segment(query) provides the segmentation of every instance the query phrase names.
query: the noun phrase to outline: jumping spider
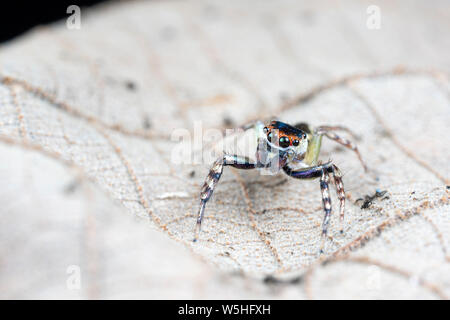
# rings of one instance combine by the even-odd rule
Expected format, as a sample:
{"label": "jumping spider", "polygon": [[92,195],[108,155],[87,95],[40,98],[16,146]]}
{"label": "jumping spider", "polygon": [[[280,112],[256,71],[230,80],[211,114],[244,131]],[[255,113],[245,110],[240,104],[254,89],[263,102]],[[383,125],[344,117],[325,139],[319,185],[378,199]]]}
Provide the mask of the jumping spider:
{"label": "jumping spider", "polygon": [[219,157],[212,166],[201,190],[200,197],[200,206],[195,230],[194,243],[198,238],[206,204],[211,197],[216,186],[222,174],[224,166],[230,166],[240,169],[257,169],[266,170],[275,168],[275,173],[282,169],[289,176],[299,179],[309,179],[320,178],[320,187],[322,195],[323,207],[325,214],[322,226],[322,239],[321,252],[322,252],[327,233],[331,211],[331,201],[329,195],[329,173],[333,177],[340,205],[340,212],[341,234],[343,230],[343,225],[345,206],[345,196],[341,173],[337,166],[330,161],[322,164],[318,159],[321,147],[322,137],[324,136],[354,151],[363,165],[365,172],[367,168],[363,161],[357,148],[352,142],[337,135],[334,131],[351,131],[344,127],[336,126],[320,126],[312,129],[306,122],[294,126],[278,121],[272,121],[266,125],[259,121],[241,129],[252,133],[253,140],[256,140],[253,159],[249,157],[231,153],[223,152],[223,156]]}

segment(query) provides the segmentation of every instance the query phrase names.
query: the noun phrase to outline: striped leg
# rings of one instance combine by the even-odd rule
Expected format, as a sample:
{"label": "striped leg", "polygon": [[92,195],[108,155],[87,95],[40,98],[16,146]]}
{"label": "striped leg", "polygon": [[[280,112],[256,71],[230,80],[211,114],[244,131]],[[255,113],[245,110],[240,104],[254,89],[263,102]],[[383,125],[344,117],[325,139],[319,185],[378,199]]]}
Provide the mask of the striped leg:
{"label": "striped leg", "polygon": [[338,198],[340,202],[340,232],[343,233],[344,224],[345,202],[345,193],[343,184],[342,179],[342,174],[338,167],[337,166],[333,164],[332,166],[333,172],[332,170],[335,185],[337,193]]}
{"label": "striped leg", "polygon": [[333,176],[338,197],[340,201],[340,209],[341,231],[342,233],[345,207],[345,195],[342,180],[342,175],[338,167],[330,162],[324,164],[299,170],[296,171],[287,166],[283,167],[284,172],[288,175],[295,178],[302,179],[320,178],[320,185],[322,196],[323,207],[325,214],[322,226],[322,242],[320,251],[323,252],[323,250],[327,234],[332,207],[331,206],[331,200],[329,194],[329,173],[333,174]]}
{"label": "striped leg", "polygon": [[331,162],[327,162],[327,163],[311,167],[305,168],[303,168],[299,170],[293,170],[287,165],[283,167],[283,171],[288,175],[294,178],[301,179],[306,179],[319,178],[321,177],[324,170],[328,172],[329,173],[331,173],[333,169],[332,168],[333,164]]}
{"label": "striped leg", "polygon": [[343,127],[337,127],[321,126],[316,129],[315,132],[318,135],[324,135],[328,138],[354,151],[357,155],[363,167],[366,172],[368,171],[368,167],[367,166],[363,160],[356,145],[352,142],[350,140],[343,138],[339,136],[334,132],[331,130],[343,130],[349,132],[351,132],[349,130]]}
{"label": "striped leg", "polygon": [[322,254],[328,230],[330,216],[332,207],[331,206],[331,200],[329,194],[329,176],[327,171],[326,170],[322,170],[322,174],[320,180],[320,187],[322,195],[323,208],[325,213],[325,214],[322,226],[322,240],[320,250]]}
{"label": "striped leg", "polygon": [[194,237],[193,241],[196,242],[198,238],[201,229],[201,225],[203,217],[206,204],[211,197],[216,186],[222,174],[224,166],[232,166],[239,169],[252,169],[256,168],[256,164],[250,162],[249,158],[232,155],[224,155],[224,156],[216,160],[212,166],[206,178],[200,193],[200,206],[198,214]]}
{"label": "striped leg", "polygon": [[338,126],[321,126],[317,127],[315,131],[318,132],[338,131],[343,131],[351,135],[352,137],[356,139],[357,135],[352,131],[346,127],[336,125]]}

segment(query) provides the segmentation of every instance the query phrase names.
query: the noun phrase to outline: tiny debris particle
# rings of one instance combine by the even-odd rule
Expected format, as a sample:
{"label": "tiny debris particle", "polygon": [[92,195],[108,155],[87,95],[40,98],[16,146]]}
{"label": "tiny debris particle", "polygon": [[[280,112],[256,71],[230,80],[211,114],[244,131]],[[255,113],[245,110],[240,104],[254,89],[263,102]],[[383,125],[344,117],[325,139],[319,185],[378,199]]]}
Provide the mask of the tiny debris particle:
{"label": "tiny debris particle", "polygon": [[230,117],[226,116],[223,119],[223,124],[226,126],[231,126],[235,123],[234,122]]}
{"label": "tiny debris particle", "polygon": [[195,176],[195,170],[193,170],[189,173],[189,177],[192,178]]}
{"label": "tiny debris particle", "polygon": [[128,81],[125,81],[125,85],[127,89],[131,91],[135,91],[137,89],[137,85],[135,84],[136,83],[130,80],[126,80]]}
{"label": "tiny debris particle", "polygon": [[269,275],[265,277],[263,281],[266,284],[275,284],[279,283],[279,280],[270,275]]}
{"label": "tiny debris particle", "polygon": [[73,181],[67,185],[64,189],[64,193],[69,194],[73,193],[77,188],[79,183],[78,182],[76,179],[75,181]]}
{"label": "tiny debris particle", "polygon": [[302,282],[303,280],[302,276],[292,277],[294,278],[283,280],[285,279],[278,279],[271,275],[267,275],[263,280],[264,284],[270,285],[285,284],[298,284]]}
{"label": "tiny debris particle", "polygon": [[143,125],[144,129],[148,129],[147,130],[151,128],[151,124],[150,120],[148,116],[145,116],[143,120]]}

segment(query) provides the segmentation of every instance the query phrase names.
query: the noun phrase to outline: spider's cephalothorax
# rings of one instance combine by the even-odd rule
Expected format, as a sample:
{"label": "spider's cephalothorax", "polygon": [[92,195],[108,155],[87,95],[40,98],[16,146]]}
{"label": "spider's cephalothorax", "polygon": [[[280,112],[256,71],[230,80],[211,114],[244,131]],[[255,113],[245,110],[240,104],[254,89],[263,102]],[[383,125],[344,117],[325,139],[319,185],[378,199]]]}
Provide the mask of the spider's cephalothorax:
{"label": "spider's cephalothorax", "polygon": [[258,132],[258,141],[259,141],[256,154],[257,164],[261,167],[277,167],[281,168],[292,161],[299,161],[303,159],[307,150],[308,145],[307,134],[302,130],[279,121],[272,121],[271,123],[263,128],[263,133]]}
{"label": "spider's cephalothorax", "polygon": [[330,161],[323,164],[318,160],[322,139],[325,136],[355,151],[366,172],[367,168],[362,159],[357,148],[352,142],[337,135],[334,131],[345,131],[352,133],[348,129],[338,126],[321,126],[313,129],[303,122],[294,126],[278,121],[272,121],[266,125],[259,121],[244,128],[248,130],[254,130],[257,142],[253,161],[249,156],[224,152],[223,156],[216,160],[211,168],[200,193],[200,206],[195,233],[194,242],[198,239],[199,234],[206,203],[210,198],[222,174],[224,166],[230,166],[240,169],[259,169],[264,170],[269,169],[276,173],[281,170],[289,176],[299,179],[307,179],[320,178],[320,187],[325,215],[322,227],[322,235],[323,239],[321,248],[322,252],[327,233],[331,210],[331,201],[329,195],[329,175],[332,175],[340,204],[341,233],[343,229],[343,223],[345,207],[345,196],[341,173],[337,166]]}

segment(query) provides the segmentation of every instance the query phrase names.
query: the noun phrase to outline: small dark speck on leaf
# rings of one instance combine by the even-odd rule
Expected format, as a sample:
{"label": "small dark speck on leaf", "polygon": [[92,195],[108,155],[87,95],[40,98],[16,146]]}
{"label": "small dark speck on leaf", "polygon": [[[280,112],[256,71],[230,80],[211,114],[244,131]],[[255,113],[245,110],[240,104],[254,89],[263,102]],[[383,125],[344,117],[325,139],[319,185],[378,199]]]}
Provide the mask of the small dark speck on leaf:
{"label": "small dark speck on leaf", "polygon": [[381,136],[384,137],[389,138],[391,137],[391,133],[383,129],[380,133]]}
{"label": "small dark speck on leaf", "polygon": [[135,84],[136,83],[130,80],[129,80],[125,82],[125,85],[127,89],[131,91],[135,91],[137,89],[137,85]]}
{"label": "small dark speck on leaf", "polygon": [[151,128],[151,124],[150,120],[148,116],[145,116],[143,120],[143,124],[142,124],[144,128],[145,129],[149,129]]}
{"label": "small dark speck on leaf", "polygon": [[263,281],[264,281],[265,284],[276,284],[280,283],[280,280],[277,279],[270,275],[268,276],[266,276]]}
{"label": "small dark speck on leaf", "polygon": [[295,278],[285,280],[279,279],[276,278],[271,275],[269,275],[264,278],[263,282],[268,285],[290,284],[300,284],[303,280],[302,276],[294,277]]}
{"label": "small dark speck on leaf", "polygon": [[234,122],[230,117],[226,116],[223,119],[223,124],[226,126],[233,126]]}
{"label": "small dark speck on leaf", "polygon": [[189,177],[192,178],[195,176],[195,171],[193,170],[189,173]]}
{"label": "small dark speck on leaf", "polygon": [[78,186],[79,182],[76,180],[74,180],[64,187],[64,193],[69,194],[70,194],[74,193]]}

